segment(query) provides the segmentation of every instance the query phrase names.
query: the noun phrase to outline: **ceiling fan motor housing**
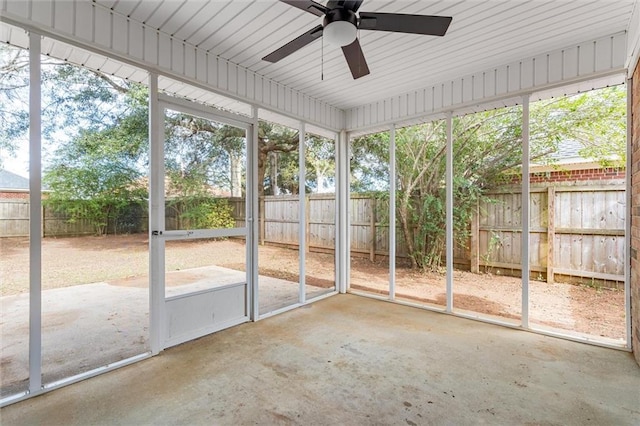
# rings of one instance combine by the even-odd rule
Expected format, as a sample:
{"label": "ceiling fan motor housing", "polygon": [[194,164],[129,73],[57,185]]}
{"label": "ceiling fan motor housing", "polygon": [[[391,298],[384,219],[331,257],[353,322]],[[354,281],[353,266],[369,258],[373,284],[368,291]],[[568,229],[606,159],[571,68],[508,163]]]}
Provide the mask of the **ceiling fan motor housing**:
{"label": "ceiling fan motor housing", "polygon": [[329,10],[325,15],[323,22],[324,27],[333,22],[339,21],[343,21],[350,22],[353,26],[357,26],[357,17],[354,11],[339,7]]}
{"label": "ceiling fan motor housing", "polygon": [[325,15],[323,22],[324,36],[328,42],[335,45],[344,46],[352,43],[356,39],[357,25],[357,17],[354,11],[341,7],[329,10]]}
{"label": "ceiling fan motor housing", "polygon": [[279,0],[282,2],[319,17],[324,16],[322,25],[318,25],[262,58],[271,63],[277,62],[320,38],[333,45],[340,46],[354,79],[360,78],[370,74],[369,69],[357,36],[359,30],[380,31],[437,36],[444,36],[453,17],[375,12],[359,12],[360,6],[364,0],[328,0],[326,6],[313,0]]}

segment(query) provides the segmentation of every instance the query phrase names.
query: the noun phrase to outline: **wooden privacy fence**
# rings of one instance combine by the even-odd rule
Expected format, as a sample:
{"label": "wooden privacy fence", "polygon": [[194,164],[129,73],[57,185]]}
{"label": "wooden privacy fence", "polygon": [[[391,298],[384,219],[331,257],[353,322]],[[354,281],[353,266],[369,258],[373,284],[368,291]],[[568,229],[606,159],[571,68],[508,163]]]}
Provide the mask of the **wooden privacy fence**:
{"label": "wooden privacy fence", "polygon": [[[259,219],[259,240],[261,244],[267,243],[293,247],[298,247],[299,237],[299,200],[298,195],[287,195],[283,196],[266,196],[260,200],[260,209],[262,213]],[[306,216],[304,220],[306,224],[306,246],[309,251],[332,252],[335,248],[335,194],[313,194],[305,197],[306,207]],[[237,226],[244,226],[245,220],[245,200],[237,198],[229,199]]]}
{"label": "wooden privacy fence", "polygon": [[[578,186],[530,188],[530,241],[529,248],[530,270],[551,283],[559,275],[606,281],[624,281],[626,195],[624,186]],[[493,201],[482,203],[471,225],[471,234],[469,252],[471,271],[476,272],[483,267],[490,268],[521,270],[522,249],[521,244],[521,217],[522,205],[521,193],[517,191],[496,191],[485,195]]]}
{"label": "wooden privacy fence", "polygon": [[[530,269],[534,276],[553,282],[558,275],[587,279],[624,282],[626,196],[624,185],[596,186],[532,187],[530,193]],[[476,272],[488,270],[516,275],[521,273],[522,254],[521,193],[517,190],[503,190],[486,193],[488,201],[481,202],[469,226],[470,236],[465,242],[454,247],[454,262],[456,266]],[[354,255],[368,256],[372,260],[379,256],[389,256],[388,201],[363,194],[352,194],[349,205],[351,250]],[[262,199],[260,209],[263,213],[259,219],[260,242],[297,247],[299,239],[299,200],[296,196],[267,196]],[[332,252],[335,246],[335,194],[313,194],[305,197],[306,207],[306,246],[311,251]],[[0,236],[28,236],[29,202],[22,199],[1,199],[0,204]],[[96,230],[89,224],[82,221],[70,222],[64,214],[43,208],[44,236],[59,236],[92,234]],[[128,216],[110,224],[118,232],[146,232],[148,217],[145,208],[131,210]],[[240,198],[229,198],[237,227],[245,225],[245,200]],[[398,228],[395,254],[400,258],[408,256],[402,234]],[[178,226],[175,214],[167,209],[167,230]]]}
{"label": "wooden privacy fence", "polygon": [[12,237],[29,236],[29,199],[13,198],[8,199],[0,199],[0,237]]}
{"label": "wooden privacy fence", "polygon": [[[559,276],[618,282],[624,281],[626,195],[624,185],[597,186],[533,187],[530,191],[530,244],[529,248],[530,270],[534,276],[552,282]],[[522,268],[522,224],[521,219],[522,207],[521,192],[517,190],[503,190],[486,193],[487,200],[479,204],[469,227],[469,238],[454,247],[454,265],[474,272],[491,271],[520,276]],[[366,256],[373,260],[378,256],[389,256],[388,201],[361,194],[352,194],[349,201],[351,254]],[[299,235],[299,200],[297,196],[267,196],[261,201],[260,242],[297,247]],[[333,251],[335,242],[335,199],[332,193],[305,196],[307,217],[305,218],[307,247],[312,251]],[[399,228],[396,233],[396,255],[401,258],[407,256],[407,248]],[[244,223],[244,203],[234,208],[237,223]]]}

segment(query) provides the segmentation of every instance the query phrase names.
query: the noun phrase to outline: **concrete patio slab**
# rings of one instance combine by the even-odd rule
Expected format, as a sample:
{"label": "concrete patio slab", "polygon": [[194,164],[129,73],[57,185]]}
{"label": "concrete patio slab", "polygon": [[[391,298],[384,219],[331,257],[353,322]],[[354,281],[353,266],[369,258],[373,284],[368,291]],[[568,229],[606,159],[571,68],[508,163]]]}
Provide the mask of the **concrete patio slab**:
{"label": "concrete patio slab", "polygon": [[247,424],[444,425],[497,424],[585,425],[640,425],[640,370],[628,353],[477,322],[352,295],[339,295],[254,323],[247,323],[167,350],[159,356],[1,409],[3,425],[63,424],[68,425]]}
{"label": "concrete patio slab", "polygon": [[[147,276],[129,279],[80,285],[42,291],[42,301],[43,383],[49,383],[149,351],[149,294]],[[28,324],[29,294],[0,297],[0,334],[2,338],[0,375],[2,379],[2,391],[0,396],[5,397],[24,391],[28,385]],[[167,297],[233,283],[246,282],[244,272],[216,266],[209,266],[168,272],[166,292]],[[259,276],[260,313],[264,314],[298,302],[298,283],[270,277]],[[325,293],[331,289],[306,286],[309,297]]]}

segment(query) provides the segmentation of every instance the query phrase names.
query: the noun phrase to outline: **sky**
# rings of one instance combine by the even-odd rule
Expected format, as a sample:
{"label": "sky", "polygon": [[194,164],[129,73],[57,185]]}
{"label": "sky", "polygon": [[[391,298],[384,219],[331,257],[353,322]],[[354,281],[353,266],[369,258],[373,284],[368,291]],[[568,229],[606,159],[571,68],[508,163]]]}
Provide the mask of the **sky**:
{"label": "sky", "polygon": [[15,156],[12,156],[3,150],[0,150],[0,157],[2,165],[2,168],[23,177],[28,178],[29,176],[29,154],[28,141],[20,141],[17,151],[15,152]]}

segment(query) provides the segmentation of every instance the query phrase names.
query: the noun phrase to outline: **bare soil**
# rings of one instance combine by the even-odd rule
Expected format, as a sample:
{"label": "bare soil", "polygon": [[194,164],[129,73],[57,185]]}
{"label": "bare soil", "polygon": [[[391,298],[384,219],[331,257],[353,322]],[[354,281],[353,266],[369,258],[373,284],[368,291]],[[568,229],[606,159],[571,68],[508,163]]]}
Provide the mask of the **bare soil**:
{"label": "bare soil", "polygon": [[[50,289],[104,281],[125,285],[147,285],[148,265],[148,236],[139,234],[101,237],[47,238],[42,241],[42,289]],[[568,284],[530,281],[530,317],[532,323],[568,331],[619,340],[625,338],[625,326],[624,291]],[[454,275],[454,309],[517,321],[521,314],[521,278],[456,271]],[[244,271],[245,261],[244,242],[239,240],[167,241],[166,271],[194,268],[211,264]],[[0,238],[0,295],[5,296],[27,292],[29,287],[29,242],[23,238]],[[446,284],[444,275],[413,270],[399,265],[396,269],[396,298],[416,303],[443,307],[446,302]],[[387,261],[372,262],[368,259],[353,257],[351,264],[351,288],[383,295],[388,294],[389,270]],[[294,281],[298,280],[298,251],[267,245],[259,247],[259,274]],[[312,252],[307,254],[306,271],[307,284],[324,288],[334,286],[334,254]]]}

